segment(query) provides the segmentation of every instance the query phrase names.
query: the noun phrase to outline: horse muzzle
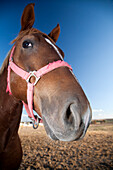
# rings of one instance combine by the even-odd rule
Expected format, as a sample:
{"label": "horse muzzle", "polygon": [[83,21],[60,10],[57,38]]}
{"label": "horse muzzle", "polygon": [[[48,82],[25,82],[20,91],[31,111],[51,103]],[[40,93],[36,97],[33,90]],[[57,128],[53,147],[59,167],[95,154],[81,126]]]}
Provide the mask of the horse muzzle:
{"label": "horse muzzle", "polygon": [[90,106],[89,104],[87,108],[87,109],[84,113],[80,114],[80,112],[77,108],[76,104],[74,103],[70,104],[69,105],[66,109],[65,108],[61,114],[60,118],[58,119],[54,117],[55,118],[54,120],[50,120],[43,116],[43,120],[45,128],[46,131],[49,137],[54,140],[67,141],[72,141],[82,139],[86,133],[87,130],[91,121],[92,113]]}

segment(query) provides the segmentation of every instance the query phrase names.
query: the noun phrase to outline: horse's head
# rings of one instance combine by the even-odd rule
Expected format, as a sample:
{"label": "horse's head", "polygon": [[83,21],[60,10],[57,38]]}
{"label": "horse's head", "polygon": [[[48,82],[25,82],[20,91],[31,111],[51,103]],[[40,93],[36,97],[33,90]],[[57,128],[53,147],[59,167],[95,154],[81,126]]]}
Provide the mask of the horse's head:
{"label": "horse's head", "polygon": [[[34,91],[33,104],[34,109],[43,119],[44,126],[47,133],[52,139],[56,140],[69,141],[76,140],[83,137],[85,134],[89,124],[91,120],[91,110],[89,102],[80,85],[75,77],[68,67],[60,67],[48,73],[41,77],[41,78],[38,82],[34,87]],[[60,26],[58,25],[53,29],[49,35],[47,35],[33,28],[32,27],[34,23],[34,4],[29,4],[24,10],[21,20],[21,30],[17,38],[14,40],[15,44],[15,50],[13,55],[14,63],[24,70],[28,72],[35,70],[38,70],[44,66],[55,61],[64,59],[64,54],[60,48],[56,46],[55,42],[56,42],[59,36],[60,30]],[[10,85],[12,94],[17,98],[27,103],[27,84],[25,80],[12,71],[11,72]],[[31,77],[30,82],[34,82],[34,77]]]}

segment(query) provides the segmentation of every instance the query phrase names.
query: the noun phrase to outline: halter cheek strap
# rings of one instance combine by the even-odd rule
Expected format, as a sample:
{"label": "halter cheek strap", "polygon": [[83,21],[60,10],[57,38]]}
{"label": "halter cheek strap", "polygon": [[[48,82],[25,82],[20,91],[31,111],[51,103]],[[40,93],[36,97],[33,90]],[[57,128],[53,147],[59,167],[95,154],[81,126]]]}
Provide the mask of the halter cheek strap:
{"label": "halter cheek strap", "polygon": [[[67,67],[71,70],[72,70],[71,66],[67,63],[63,61],[59,60],[55,62],[51,63],[50,63],[47,65],[43,67],[37,71],[35,71],[27,72],[22,69],[16,65],[13,61],[13,55],[15,47],[16,46],[13,46],[9,60],[8,72],[7,81],[7,87],[6,92],[9,92],[9,94],[13,94],[11,93],[10,84],[10,75],[11,69],[18,75],[25,80],[26,80],[27,84],[27,103],[29,104],[24,103],[24,101],[22,101],[27,113],[30,118],[34,120],[34,122],[37,122],[37,120],[34,115],[33,110],[33,100],[34,86],[37,84],[41,77],[51,71],[56,69],[60,67]],[[31,76],[35,78],[35,82],[34,83],[30,83]],[[40,118],[42,118],[39,115],[37,116]]]}

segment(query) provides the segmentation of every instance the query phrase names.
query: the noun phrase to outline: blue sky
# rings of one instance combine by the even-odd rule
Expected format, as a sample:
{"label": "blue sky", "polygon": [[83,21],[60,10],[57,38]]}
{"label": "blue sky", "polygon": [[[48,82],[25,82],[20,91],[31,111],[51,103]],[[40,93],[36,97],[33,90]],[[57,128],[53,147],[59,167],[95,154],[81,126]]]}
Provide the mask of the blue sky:
{"label": "blue sky", "polygon": [[102,118],[113,118],[113,1],[111,0],[36,0],[32,1],[28,0],[23,1],[23,0],[16,1],[12,0],[5,0],[1,2],[0,9],[0,67],[2,63],[11,47],[10,42],[17,36],[20,29],[20,19],[24,8],[28,3],[35,2],[35,22],[34,27],[48,34],[59,22],[61,29],[61,33],[59,38],[56,44],[65,52],[65,59],[73,68],[74,73],[79,81],[89,100],[93,111],[93,119]]}

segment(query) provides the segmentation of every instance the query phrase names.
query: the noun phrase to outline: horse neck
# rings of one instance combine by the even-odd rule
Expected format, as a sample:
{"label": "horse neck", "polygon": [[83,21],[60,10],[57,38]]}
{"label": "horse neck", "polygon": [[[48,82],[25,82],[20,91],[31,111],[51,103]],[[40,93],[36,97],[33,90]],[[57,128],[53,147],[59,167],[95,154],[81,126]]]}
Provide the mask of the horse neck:
{"label": "horse neck", "polygon": [[10,94],[6,93],[7,81],[7,80],[7,68],[5,69],[4,70],[2,74],[0,74],[0,141],[2,137],[1,135],[3,134],[3,131],[8,131],[9,128],[10,130],[10,136],[14,134],[16,131],[16,134],[18,130],[21,117],[22,109],[22,102],[17,99],[12,95],[8,95]]}

